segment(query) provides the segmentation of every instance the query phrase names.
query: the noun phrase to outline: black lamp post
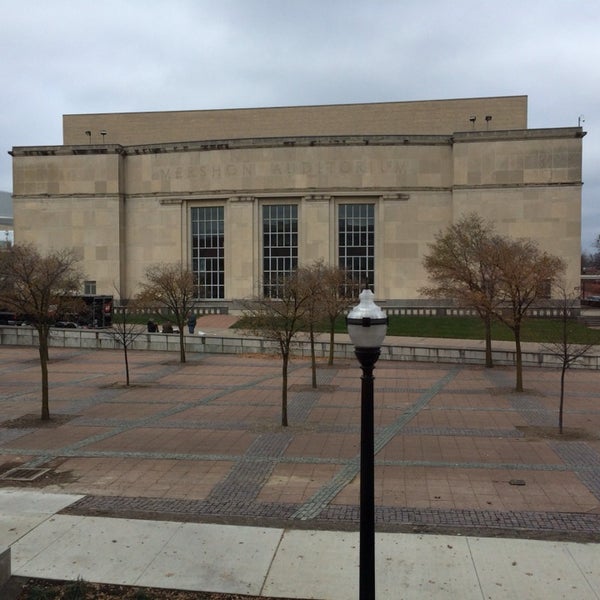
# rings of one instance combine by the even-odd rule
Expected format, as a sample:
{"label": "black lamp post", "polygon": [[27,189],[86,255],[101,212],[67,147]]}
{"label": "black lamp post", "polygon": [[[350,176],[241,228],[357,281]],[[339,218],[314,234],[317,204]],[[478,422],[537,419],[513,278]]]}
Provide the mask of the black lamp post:
{"label": "black lamp post", "polygon": [[360,544],[359,567],[359,600],[375,600],[375,516],[374,493],[374,385],[373,368],[380,355],[380,348],[386,334],[388,320],[386,314],[373,302],[374,294],[366,288],[359,296],[360,303],[350,311],[346,319],[349,336],[355,347],[355,354],[360,364],[363,374],[361,378],[361,426],[360,475]]}

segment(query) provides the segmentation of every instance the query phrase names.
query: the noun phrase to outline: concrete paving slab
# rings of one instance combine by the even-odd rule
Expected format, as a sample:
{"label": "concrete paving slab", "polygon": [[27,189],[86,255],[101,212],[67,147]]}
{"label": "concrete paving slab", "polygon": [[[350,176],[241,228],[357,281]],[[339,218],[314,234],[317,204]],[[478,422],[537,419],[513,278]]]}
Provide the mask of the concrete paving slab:
{"label": "concrete paving slab", "polygon": [[[427,598],[444,600],[455,597],[467,600],[480,600],[482,595],[465,538],[446,536],[420,536],[382,533],[376,535],[376,592],[379,599],[418,599]],[[358,595],[359,575],[359,533],[300,531],[286,531],[270,572],[263,593],[293,598],[317,598],[325,600],[344,600]]]}
{"label": "concrete paving slab", "polygon": [[156,555],[160,553],[181,525],[173,522],[142,521],[92,517],[79,517],[56,515],[53,519],[42,524],[14,545],[13,570],[14,575],[76,580],[79,576],[85,580],[119,584],[132,584],[145,572]]}
{"label": "concrete paving slab", "polygon": [[459,598],[463,600],[478,600],[482,598],[481,590],[471,557],[466,538],[453,536],[394,534],[385,533],[376,535],[376,589],[378,598],[413,600],[420,600],[426,598],[433,600],[446,600],[450,598]]}
{"label": "concrete paving slab", "polygon": [[263,595],[278,596],[289,598],[312,598],[322,600],[346,600],[350,598],[358,597],[358,573],[359,533],[352,532],[313,531],[290,530],[285,533],[265,582]]}
{"label": "concrete paving slab", "polygon": [[[58,494],[53,494],[32,490],[12,489],[0,489],[0,547],[9,547],[39,525],[51,517],[54,513],[63,509],[82,497],[78,495]],[[13,565],[15,562],[15,552],[13,551]]]}
{"label": "concrete paving slab", "polygon": [[1,514],[0,517],[0,547],[8,547],[12,545],[36,527],[47,518],[41,519],[39,515],[21,516],[12,514],[8,515]]}
{"label": "concrete paving slab", "polygon": [[[562,542],[553,542],[517,539],[467,538],[484,597],[493,600],[511,600],[515,598],[522,600],[555,600],[567,598],[576,598],[580,600],[598,600],[600,597],[581,570],[569,549],[573,544]],[[589,545],[590,552],[594,552],[597,565],[598,545]]]}
{"label": "concrete paving slab", "polygon": [[12,545],[12,557],[13,573],[16,574],[19,569],[30,561],[37,560],[37,564],[48,561],[49,556],[53,555],[56,548],[60,547],[61,539],[68,533],[70,529],[77,527],[84,517],[73,517],[67,520],[57,516],[53,516],[39,523]]}
{"label": "concrete paving slab", "polygon": [[599,597],[600,595],[600,545],[596,544],[585,544],[569,543],[566,548],[573,558],[582,574]]}
{"label": "concrete paving slab", "polygon": [[80,499],[82,495],[68,494],[47,493],[36,490],[29,490],[5,488],[0,490],[0,513],[3,515],[22,515],[27,514],[44,515],[49,516],[61,510]]}
{"label": "concrete paving slab", "polygon": [[283,530],[274,528],[240,527],[206,524],[183,524],[151,563],[144,573],[135,581],[136,585],[162,587],[173,587],[184,589],[259,595],[267,573],[283,534]]}

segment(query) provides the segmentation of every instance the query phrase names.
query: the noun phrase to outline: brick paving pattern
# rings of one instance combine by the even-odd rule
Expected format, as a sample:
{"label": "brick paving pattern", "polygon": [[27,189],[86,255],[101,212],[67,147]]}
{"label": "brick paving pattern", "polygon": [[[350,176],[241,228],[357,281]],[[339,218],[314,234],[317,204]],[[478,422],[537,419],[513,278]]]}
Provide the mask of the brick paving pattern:
{"label": "brick paving pattern", "polygon": [[[338,361],[332,367],[319,363],[317,389],[311,389],[310,361],[298,359],[291,364],[288,401],[289,428],[281,427],[281,365],[277,357],[225,355],[191,355],[183,366],[173,354],[133,351],[130,355],[132,386],[125,387],[123,359],[119,351],[50,350],[50,414],[63,418],[45,427],[24,415],[39,415],[39,371],[36,348],[0,347],[0,474],[15,466],[50,467],[50,475],[24,485],[85,495],[70,510],[74,512],[195,520],[209,519],[355,529],[359,521],[360,369],[353,361]],[[560,438],[539,433],[557,427],[559,373],[545,369],[526,369],[524,394],[513,393],[514,371],[509,368],[379,361],[375,371],[376,520],[379,529],[484,531],[535,536],[581,534],[600,540],[600,389],[597,372],[574,370],[567,373],[566,428],[576,428],[578,435]],[[19,485],[0,478],[1,486]]]}

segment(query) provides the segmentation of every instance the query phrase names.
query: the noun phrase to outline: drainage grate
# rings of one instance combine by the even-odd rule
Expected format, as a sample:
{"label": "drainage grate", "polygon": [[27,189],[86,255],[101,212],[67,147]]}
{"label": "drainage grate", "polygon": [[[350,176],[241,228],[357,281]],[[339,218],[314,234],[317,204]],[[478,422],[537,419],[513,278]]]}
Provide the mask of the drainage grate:
{"label": "drainage grate", "polygon": [[34,481],[51,470],[48,468],[34,468],[18,467],[9,470],[0,476],[0,480],[19,481]]}

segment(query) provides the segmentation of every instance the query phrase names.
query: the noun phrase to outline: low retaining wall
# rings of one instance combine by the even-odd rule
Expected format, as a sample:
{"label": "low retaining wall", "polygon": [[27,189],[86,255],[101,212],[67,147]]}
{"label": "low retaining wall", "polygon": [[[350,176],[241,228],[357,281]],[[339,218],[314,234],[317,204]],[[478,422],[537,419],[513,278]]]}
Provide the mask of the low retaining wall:
{"label": "low retaining wall", "polygon": [[[485,352],[483,348],[471,348],[422,344],[418,345],[400,344],[383,344],[380,360],[473,364],[485,364]],[[186,352],[193,353],[252,354],[278,354],[278,345],[271,341],[254,337],[226,337],[207,335],[186,336],[185,341]],[[53,329],[50,338],[50,347],[98,349],[121,349],[120,345],[112,336],[101,330],[75,329]],[[179,334],[141,333],[130,347],[135,350],[179,352]],[[0,345],[37,346],[37,331],[29,327],[0,327]],[[559,368],[561,363],[558,358],[549,353],[541,351],[523,351],[523,366]],[[600,370],[600,354],[591,353],[575,361],[573,368]],[[494,365],[515,365],[515,350],[495,349],[493,353]],[[354,359],[354,347],[348,342],[334,343],[334,358],[339,359]],[[310,345],[308,341],[300,340],[293,343],[292,351],[295,356],[310,357]],[[329,356],[329,342],[317,341],[314,346],[317,357],[322,358]]]}

